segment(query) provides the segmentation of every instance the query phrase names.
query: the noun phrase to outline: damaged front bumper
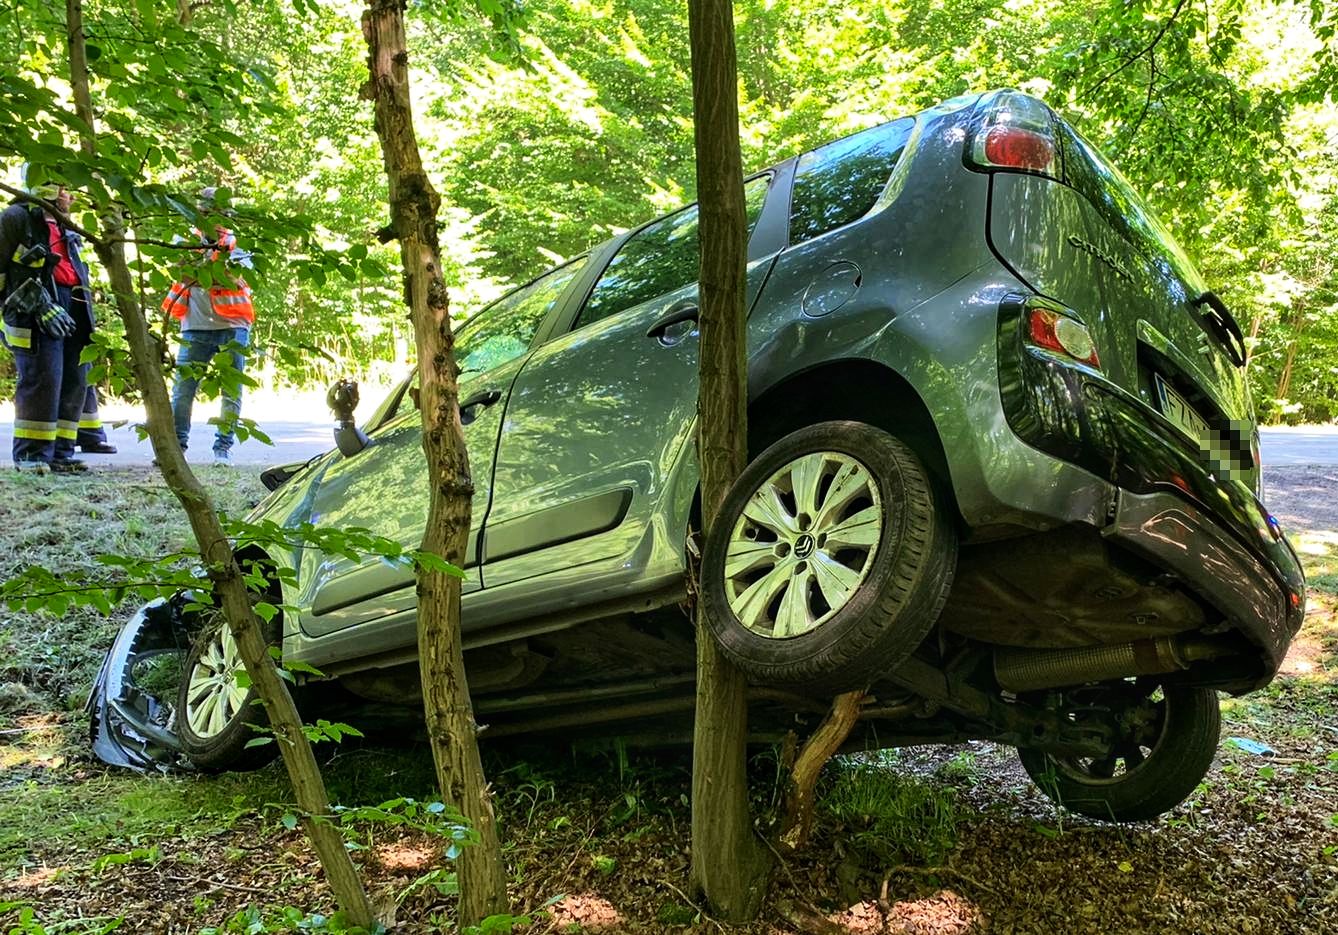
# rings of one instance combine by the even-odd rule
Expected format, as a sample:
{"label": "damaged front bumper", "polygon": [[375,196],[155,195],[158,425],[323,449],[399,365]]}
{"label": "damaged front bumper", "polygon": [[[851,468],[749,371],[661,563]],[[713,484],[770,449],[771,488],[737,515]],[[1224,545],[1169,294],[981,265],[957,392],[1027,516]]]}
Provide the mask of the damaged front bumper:
{"label": "damaged front bumper", "polygon": [[[84,708],[90,719],[90,739],[93,753],[107,764],[145,771],[167,771],[188,767],[174,731],[176,719],[176,684],[179,680],[180,666],[193,637],[182,609],[189,599],[181,594],[168,600],[158,599],[142,607],[121,630],[105,658]],[[165,672],[176,672],[176,679],[163,678]]]}

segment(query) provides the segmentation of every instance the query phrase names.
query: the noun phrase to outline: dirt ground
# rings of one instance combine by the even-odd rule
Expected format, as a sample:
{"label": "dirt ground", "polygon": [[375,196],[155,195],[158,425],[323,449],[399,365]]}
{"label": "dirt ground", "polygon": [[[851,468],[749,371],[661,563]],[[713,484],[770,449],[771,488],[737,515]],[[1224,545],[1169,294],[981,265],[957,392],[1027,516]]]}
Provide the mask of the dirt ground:
{"label": "dirt ground", "polygon": [[1302,532],[1338,532],[1338,465],[1307,465],[1266,468],[1264,501],[1290,535]]}
{"label": "dirt ground", "polygon": [[[919,935],[1093,935],[1163,933],[1190,935],[1338,935],[1338,468],[1284,467],[1269,472],[1267,500],[1305,559],[1312,586],[1304,632],[1281,675],[1266,691],[1224,702],[1223,741],[1210,775],[1186,803],[1158,821],[1118,827],[1059,810],[1030,784],[1010,749],[985,743],[911,748],[844,763],[829,771],[815,841],[799,856],[777,861],[761,920],[734,928],[710,919],[687,893],[688,757],[643,755],[620,749],[524,751],[489,749],[487,768],[496,785],[515,909],[534,914],[529,932],[900,933]],[[103,767],[87,758],[73,688],[58,680],[64,700],[20,707],[0,725],[0,933],[155,933],[339,931],[306,915],[332,909],[319,869],[300,834],[284,828],[286,790],[277,768],[235,777],[136,777]],[[451,932],[454,899],[441,837],[405,826],[358,824],[349,829],[355,856],[396,933]],[[418,746],[365,746],[339,750],[326,768],[337,800],[354,805],[431,792],[428,753]],[[762,754],[752,764],[760,832],[774,813],[778,783],[773,755]]]}

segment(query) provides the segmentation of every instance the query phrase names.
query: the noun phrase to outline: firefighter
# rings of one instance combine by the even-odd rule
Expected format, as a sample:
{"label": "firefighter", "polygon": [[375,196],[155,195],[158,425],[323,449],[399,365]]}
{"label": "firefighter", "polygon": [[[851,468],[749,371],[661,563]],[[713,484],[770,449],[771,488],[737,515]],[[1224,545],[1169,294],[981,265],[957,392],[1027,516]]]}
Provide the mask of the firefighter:
{"label": "firefighter", "polygon": [[[195,228],[191,232],[200,245],[201,256],[211,262],[223,262],[227,268],[226,276],[206,287],[187,274],[173,284],[161,308],[181,322],[181,339],[171,400],[176,435],[184,453],[188,446],[193,404],[203,367],[226,351],[234,378],[224,381],[220,416],[213,444],[213,464],[231,466],[230,450],[234,442],[236,424],[240,414],[243,373],[255,317],[250,288],[239,272],[252,266],[249,252],[239,249],[233,231],[217,224],[209,234]],[[202,189],[197,207],[201,216],[215,213],[216,188]]]}
{"label": "firefighter", "polygon": [[[4,344],[14,353],[17,373],[13,451],[14,466],[20,471],[70,473],[86,470],[86,464],[73,457],[78,429],[86,398],[86,366],[79,363],[80,351],[89,340],[95,323],[88,271],[78,254],[79,236],[62,225],[55,213],[35,203],[18,200],[0,213],[0,299],[2,303]],[[48,186],[36,192],[61,215],[67,215],[73,198],[64,186]]]}

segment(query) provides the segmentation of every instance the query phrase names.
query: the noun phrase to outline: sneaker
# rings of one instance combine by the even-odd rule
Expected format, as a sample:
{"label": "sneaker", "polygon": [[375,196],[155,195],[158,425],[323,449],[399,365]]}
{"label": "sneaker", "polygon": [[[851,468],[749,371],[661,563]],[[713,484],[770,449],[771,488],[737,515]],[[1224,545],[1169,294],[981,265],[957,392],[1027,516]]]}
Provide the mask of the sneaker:
{"label": "sneaker", "polygon": [[80,445],[78,449],[85,454],[117,454],[117,447],[107,442],[97,442],[99,443]]}
{"label": "sneaker", "polygon": [[232,463],[229,452],[225,450],[215,450],[213,453],[213,464],[216,466],[231,467]]}
{"label": "sneaker", "polygon": [[65,458],[63,459],[54,459],[51,465],[51,470],[56,473],[78,473],[88,471],[88,466],[85,462],[71,458]]}
{"label": "sneaker", "polygon": [[17,461],[14,466],[16,471],[23,473],[29,473],[37,475],[45,475],[51,473],[51,466],[48,462],[40,461]]}

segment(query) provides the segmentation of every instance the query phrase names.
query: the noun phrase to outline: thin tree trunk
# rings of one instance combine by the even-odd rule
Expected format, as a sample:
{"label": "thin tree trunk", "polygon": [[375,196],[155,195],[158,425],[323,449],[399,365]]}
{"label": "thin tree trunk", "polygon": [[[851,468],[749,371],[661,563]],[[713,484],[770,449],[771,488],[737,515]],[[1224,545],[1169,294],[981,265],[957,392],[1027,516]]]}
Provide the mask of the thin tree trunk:
{"label": "thin tree trunk", "polygon": [[1304,325],[1304,315],[1299,302],[1293,302],[1293,309],[1288,322],[1291,335],[1287,345],[1285,362],[1279,378],[1277,389],[1274,398],[1282,400],[1288,398],[1299,341]]}
{"label": "thin tree trunk", "polygon": [[[290,778],[303,821],[338,904],[356,925],[371,926],[374,913],[332,813],[320,772],[290,694],[277,673],[250,602],[239,565],[206,492],[188,468],[172,427],[172,416],[156,349],[141,309],[134,298],[135,286],[125,257],[123,220],[113,207],[102,217],[103,237],[93,242],[95,251],[108,272],[118,311],[124,324],[137,381],[143,393],[151,442],[170,489],[182,504],[200,548],[201,555],[251,681],[263,703]],[[95,154],[96,134],[89,82],[81,0],[66,0],[67,32],[71,79],[76,111],[87,127],[81,138],[81,148],[89,157]]]}
{"label": "thin tree trunk", "polygon": [[[736,63],[732,10],[729,0],[689,0],[689,12],[700,238],[700,380],[698,410],[703,525],[708,535],[722,499],[746,463],[746,359],[744,305],[747,231],[738,125]],[[713,911],[726,920],[741,921],[755,917],[761,907],[769,866],[767,855],[754,836],[748,806],[746,763],[747,720],[746,679],[716,645],[699,601],[697,621],[697,703],[694,730],[691,877],[693,887],[704,894]]]}
{"label": "thin tree trunk", "polygon": [[790,771],[791,786],[786,795],[785,813],[778,841],[783,847],[792,852],[801,849],[807,842],[811,834],[814,812],[816,785],[823,767],[844,743],[858,719],[865,696],[864,691],[854,691],[841,694],[834,699],[827,716],[805,743]]}
{"label": "thin tree trunk", "polygon": [[[458,566],[464,565],[473,490],[459,410],[448,297],[441,273],[437,216],[440,200],[422,166],[411,115],[404,0],[369,0],[361,21],[368,48],[369,79],[361,95],[374,103],[376,129],[381,142],[389,186],[391,222],[383,237],[399,239],[406,292],[417,344],[419,367],[419,399],[432,498],[421,548]],[[420,566],[418,573],[418,642],[425,715],[443,801],[459,810],[479,836],[479,843],[463,850],[459,862],[461,928],[507,910],[506,882],[490,791],[484,776],[477,743],[477,730],[465,676],[460,635],[460,578]]]}

